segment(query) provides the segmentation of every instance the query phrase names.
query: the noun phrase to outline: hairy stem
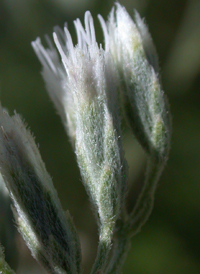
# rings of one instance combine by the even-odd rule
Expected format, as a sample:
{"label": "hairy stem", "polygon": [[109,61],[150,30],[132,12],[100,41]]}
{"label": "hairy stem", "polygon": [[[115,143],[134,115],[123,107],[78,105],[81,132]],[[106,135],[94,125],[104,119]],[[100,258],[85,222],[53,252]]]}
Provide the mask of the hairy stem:
{"label": "hairy stem", "polygon": [[117,225],[117,232],[116,230],[114,241],[112,253],[109,263],[105,271],[105,274],[116,274],[120,273],[122,267],[124,263],[126,256],[127,253],[130,247],[130,238],[127,234],[124,228],[124,222],[120,221]]}
{"label": "hairy stem", "polygon": [[151,214],[154,202],[154,198],[155,192],[157,185],[158,180],[163,169],[163,163],[159,163],[153,159],[149,158],[147,165],[147,169],[145,182],[142,191],[134,208],[132,212],[129,217],[129,220],[126,224],[125,229],[131,236],[133,236],[139,232],[141,228],[146,222]]}
{"label": "hairy stem", "polygon": [[101,231],[99,239],[100,239],[97,252],[97,256],[93,266],[92,269],[91,274],[103,274],[103,272],[102,272],[107,261],[109,252],[111,248],[112,234],[112,233],[109,228],[108,229],[104,229]]}

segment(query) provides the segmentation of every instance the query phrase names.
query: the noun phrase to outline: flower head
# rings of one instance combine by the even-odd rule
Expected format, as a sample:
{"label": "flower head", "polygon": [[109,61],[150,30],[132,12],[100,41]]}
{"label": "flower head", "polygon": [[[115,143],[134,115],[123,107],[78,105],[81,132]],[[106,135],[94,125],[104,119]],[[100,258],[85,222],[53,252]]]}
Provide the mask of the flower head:
{"label": "flower head", "polygon": [[[77,34],[78,43],[74,47],[69,31],[65,25],[64,31],[57,28],[53,35],[54,41],[62,59],[62,64],[57,65],[57,54],[53,48],[45,50],[38,39],[32,44],[43,66],[43,75],[50,95],[58,109],[67,125],[69,135],[73,140],[78,161],[86,188],[98,213],[100,224],[106,224],[113,227],[114,221],[119,214],[123,202],[125,185],[124,174],[124,168],[125,162],[123,157],[121,141],[119,138],[120,134],[120,121],[118,112],[117,91],[118,78],[113,61],[109,54],[107,44],[105,50],[97,44],[96,39],[92,16],[89,12],[85,12],[85,30],[78,18],[74,23]],[[52,86],[52,79],[56,81]]]}
{"label": "flower head", "polygon": [[49,93],[63,121],[74,147],[80,169],[86,189],[94,206],[100,230],[98,253],[92,272],[97,273],[103,270],[111,243],[114,230],[117,220],[125,220],[124,202],[127,176],[126,162],[124,158],[121,140],[120,117],[120,104],[124,110],[125,115],[136,137],[150,157],[144,186],[135,208],[128,218],[126,226],[122,226],[128,234],[130,230],[138,231],[147,219],[152,209],[154,193],[158,179],[168,155],[170,135],[170,119],[165,98],[162,90],[158,73],[158,61],[155,48],[147,28],[137,12],[135,12],[135,23],[123,7],[118,2],[111,12],[107,24],[99,14],[99,18],[105,39],[105,49],[97,44],[92,16],[89,12],[85,12],[85,30],[78,18],[74,23],[78,41],[75,47],[66,25],[63,32],[58,26],[53,34],[54,41],[61,58],[60,62],[56,51],[47,37],[49,49],[44,48],[39,39],[31,43],[43,66],[42,73]]}

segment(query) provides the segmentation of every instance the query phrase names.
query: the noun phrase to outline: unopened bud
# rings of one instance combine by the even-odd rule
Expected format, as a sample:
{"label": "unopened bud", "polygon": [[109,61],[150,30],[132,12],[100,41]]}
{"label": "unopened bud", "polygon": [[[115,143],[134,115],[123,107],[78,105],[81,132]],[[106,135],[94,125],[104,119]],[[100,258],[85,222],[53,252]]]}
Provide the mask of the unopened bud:
{"label": "unopened bud", "polygon": [[[121,87],[123,106],[124,111],[128,121],[136,137],[148,154],[150,156],[157,154],[159,161],[166,161],[169,149],[169,144],[171,132],[171,128],[170,117],[166,100],[164,93],[160,84],[160,80],[158,74],[158,60],[155,48],[153,44],[152,39],[145,24],[136,11],[135,14],[135,23],[126,11],[120,4],[116,4],[116,11],[113,9],[109,18],[108,24],[109,40],[110,50],[117,66],[119,74],[122,80]],[[163,139],[158,142],[162,143],[162,148],[155,145],[154,141],[155,135],[155,129],[157,122],[157,117],[161,117],[163,130],[166,133],[158,136]]]}

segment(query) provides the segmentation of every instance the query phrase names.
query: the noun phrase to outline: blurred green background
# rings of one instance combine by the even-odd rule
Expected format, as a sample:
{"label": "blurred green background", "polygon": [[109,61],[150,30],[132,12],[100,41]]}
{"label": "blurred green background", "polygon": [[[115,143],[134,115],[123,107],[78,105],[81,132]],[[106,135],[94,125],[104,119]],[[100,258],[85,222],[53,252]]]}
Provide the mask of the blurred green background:
{"label": "blurred green background", "polygon": [[[179,274],[200,273],[200,124],[200,0],[121,0],[120,3],[125,6],[128,11],[132,16],[134,8],[138,10],[142,17],[145,17],[158,52],[160,63],[163,86],[170,102],[173,121],[173,131],[170,156],[168,163],[161,177],[156,195],[154,210],[148,222],[139,234],[132,239],[132,246],[129,252],[123,270],[124,274]],[[94,258],[98,239],[96,226],[86,193],[82,185],[74,154],[61,122],[46,92],[42,78],[40,74],[41,66],[29,43],[39,36],[43,39],[45,33],[51,35],[54,25],[62,27],[66,21],[75,40],[75,33],[72,22],[78,17],[83,20],[84,12],[89,9],[94,17],[98,42],[102,41],[103,37],[96,15],[100,13],[105,19],[113,6],[113,1],[105,0],[0,0],[0,97],[2,104],[11,114],[15,110],[22,115],[36,137],[36,141],[40,146],[40,151],[47,168],[53,179],[64,209],[68,209],[73,217],[81,239],[83,255],[83,271],[87,274]],[[124,146],[129,165],[129,193],[127,204],[129,209],[133,206],[144,177],[146,159],[144,153],[133,138],[128,129],[123,127]],[[22,245],[22,241],[18,234],[17,241],[20,246],[20,260],[17,273],[43,273],[42,269],[35,263],[26,247]]]}

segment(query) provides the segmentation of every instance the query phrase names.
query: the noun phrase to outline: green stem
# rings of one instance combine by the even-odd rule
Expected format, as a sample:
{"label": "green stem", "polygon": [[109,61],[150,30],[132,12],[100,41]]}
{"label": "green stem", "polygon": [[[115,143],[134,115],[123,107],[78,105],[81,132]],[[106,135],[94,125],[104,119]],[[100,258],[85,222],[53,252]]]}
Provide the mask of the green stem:
{"label": "green stem", "polygon": [[124,224],[122,221],[120,225],[118,222],[118,225],[114,240],[114,242],[112,254],[108,265],[105,271],[105,274],[116,274],[120,272],[125,260],[127,252],[128,252],[130,245],[130,238],[127,234],[124,228]]}
{"label": "green stem", "polygon": [[149,158],[147,166],[147,170],[145,182],[141,193],[135,206],[131,214],[130,214],[128,222],[126,223],[125,230],[132,236],[133,236],[139,232],[141,228],[146,222],[151,214],[154,202],[154,198],[155,192],[157,185],[158,180],[163,169],[164,164],[163,163],[159,163],[155,160],[151,158]]}
{"label": "green stem", "polygon": [[91,274],[103,274],[103,272],[102,271],[107,261],[109,250],[110,252],[111,247],[112,233],[111,234],[109,229],[107,232],[106,228],[101,234],[100,232],[100,239],[97,252],[97,256],[92,269]]}
{"label": "green stem", "polygon": [[107,255],[110,249],[110,245],[109,248],[106,242],[100,242],[98,247],[97,256],[91,272],[91,274],[98,274],[102,273],[102,270],[107,260]]}

